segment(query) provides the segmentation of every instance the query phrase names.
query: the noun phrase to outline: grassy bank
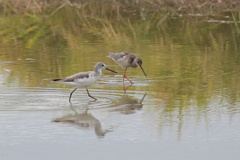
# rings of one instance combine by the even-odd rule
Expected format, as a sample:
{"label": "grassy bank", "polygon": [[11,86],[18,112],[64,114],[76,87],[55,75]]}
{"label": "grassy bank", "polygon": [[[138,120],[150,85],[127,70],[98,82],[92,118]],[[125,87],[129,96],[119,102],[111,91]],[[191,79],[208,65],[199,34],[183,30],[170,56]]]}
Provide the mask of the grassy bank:
{"label": "grassy bank", "polygon": [[[84,39],[91,42],[98,41],[103,41],[107,44],[119,45],[121,43],[146,39],[152,41],[163,41],[169,44],[176,42],[192,45],[199,46],[205,45],[217,49],[221,49],[234,48],[237,52],[238,48],[237,43],[239,39],[240,28],[239,23],[239,12],[222,12],[218,14],[212,14],[208,15],[207,13],[213,13],[215,9],[221,9],[221,11],[234,10],[238,8],[239,1],[233,0],[217,1],[219,0],[201,1],[194,0],[187,2],[187,0],[143,0],[139,1],[109,0],[83,0],[79,1],[61,0],[51,0],[53,1],[41,0],[32,1],[24,0],[6,0],[0,2],[1,8],[0,40],[2,44],[23,43],[26,48],[33,48],[34,46],[47,45],[58,42],[65,46],[77,47],[76,42]],[[190,12],[203,11],[211,6],[212,10],[203,14],[195,14]],[[233,36],[228,39],[222,38],[229,34]],[[224,42],[232,42],[227,44]]]}

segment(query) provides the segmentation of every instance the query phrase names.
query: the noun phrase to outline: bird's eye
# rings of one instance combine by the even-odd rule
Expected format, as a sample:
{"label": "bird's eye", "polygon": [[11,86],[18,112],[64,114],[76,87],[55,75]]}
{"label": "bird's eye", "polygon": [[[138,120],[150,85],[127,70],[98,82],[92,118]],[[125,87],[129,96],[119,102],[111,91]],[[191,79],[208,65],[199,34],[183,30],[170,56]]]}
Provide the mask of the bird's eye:
{"label": "bird's eye", "polygon": [[103,63],[102,66],[104,66]]}

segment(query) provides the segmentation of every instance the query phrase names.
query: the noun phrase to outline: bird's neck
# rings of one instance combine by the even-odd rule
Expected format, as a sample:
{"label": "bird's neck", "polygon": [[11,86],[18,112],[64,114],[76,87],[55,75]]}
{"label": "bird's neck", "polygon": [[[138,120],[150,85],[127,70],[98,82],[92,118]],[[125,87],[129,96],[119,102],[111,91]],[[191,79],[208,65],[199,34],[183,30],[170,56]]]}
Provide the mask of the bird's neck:
{"label": "bird's neck", "polygon": [[132,63],[131,67],[136,68],[138,66],[137,59],[138,58],[135,58]]}
{"label": "bird's neck", "polygon": [[99,69],[95,68],[95,75],[99,76],[100,78],[102,74],[102,69]]}

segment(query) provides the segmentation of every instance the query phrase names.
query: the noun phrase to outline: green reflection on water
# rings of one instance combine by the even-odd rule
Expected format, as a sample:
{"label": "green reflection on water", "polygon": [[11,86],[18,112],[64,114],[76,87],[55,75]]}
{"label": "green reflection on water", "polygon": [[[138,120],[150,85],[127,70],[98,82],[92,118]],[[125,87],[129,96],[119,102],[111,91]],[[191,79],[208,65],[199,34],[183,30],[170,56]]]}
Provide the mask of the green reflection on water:
{"label": "green reflection on water", "polygon": [[[142,91],[151,91],[154,99],[163,99],[166,103],[166,111],[172,111],[174,108],[188,106],[194,101],[199,106],[205,108],[209,103],[210,99],[216,95],[221,96],[232,104],[238,103],[239,87],[239,65],[240,61],[238,44],[239,40],[238,21],[239,17],[231,13],[229,20],[233,23],[211,23],[207,20],[219,18],[206,16],[197,17],[191,16],[178,16],[167,13],[158,13],[150,14],[146,13],[140,16],[121,13],[111,12],[111,14],[91,14],[87,11],[66,7],[56,10],[48,10],[41,14],[33,14],[23,15],[13,14],[1,16],[0,33],[1,49],[0,59],[2,63],[0,68],[0,72],[3,78],[1,84],[6,86],[47,87],[53,87],[53,84],[49,83],[49,79],[64,77],[82,71],[92,70],[97,61],[101,61],[111,66],[112,69],[121,72],[122,69],[118,66],[110,59],[106,58],[108,52],[130,51],[138,54],[143,60],[143,65],[149,77],[146,81],[140,69],[129,69],[127,74],[132,76],[132,79],[142,79],[150,85],[131,87],[131,90]],[[104,72],[104,75],[111,77],[111,74]],[[123,87],[119,86],[115,88],[119,90]],[[224,20],[227,19],[223,16],[219,16]]]}

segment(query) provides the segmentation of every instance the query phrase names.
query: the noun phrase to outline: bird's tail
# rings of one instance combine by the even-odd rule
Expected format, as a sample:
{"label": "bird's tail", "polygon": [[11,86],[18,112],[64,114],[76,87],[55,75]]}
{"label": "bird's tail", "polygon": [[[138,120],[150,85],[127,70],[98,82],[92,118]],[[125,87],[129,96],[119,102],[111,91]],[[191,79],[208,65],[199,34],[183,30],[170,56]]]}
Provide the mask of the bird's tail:
{"label": "bird's tail", "polygon": [[105,57],[107,57],[111,58],[111,53],[113,52],[109,52],[109,55]]}
{"label": "bird's tail", "polygon": [[62,79],[53,79],[50,81],[55,82],[60,81]]}

